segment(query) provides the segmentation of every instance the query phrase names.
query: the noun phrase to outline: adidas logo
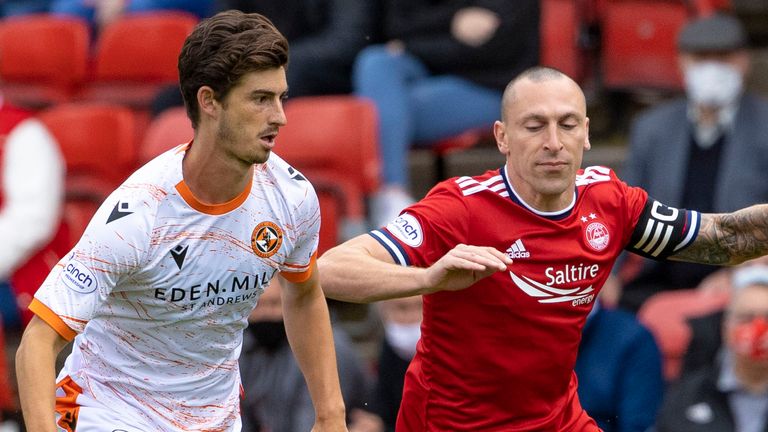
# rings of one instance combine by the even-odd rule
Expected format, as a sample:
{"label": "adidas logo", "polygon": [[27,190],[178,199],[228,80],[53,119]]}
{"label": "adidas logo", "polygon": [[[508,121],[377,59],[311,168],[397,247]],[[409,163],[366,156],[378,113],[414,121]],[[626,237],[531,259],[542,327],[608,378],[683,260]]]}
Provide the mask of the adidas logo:
{"label": "adidas logo", "polygon": [[506,254],[512,259],[530,258],[530,253],[525,248],[521,240],[522,239],[518,239],[506,250]]}

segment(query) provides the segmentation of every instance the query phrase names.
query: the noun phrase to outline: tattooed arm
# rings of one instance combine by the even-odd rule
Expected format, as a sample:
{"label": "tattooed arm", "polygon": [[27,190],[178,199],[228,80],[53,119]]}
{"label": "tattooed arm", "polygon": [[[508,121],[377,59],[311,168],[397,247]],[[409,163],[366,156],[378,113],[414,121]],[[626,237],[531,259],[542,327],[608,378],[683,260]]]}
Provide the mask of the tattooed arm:
{"label": "tattooed arm", "polygon": [[670,256],[669,259],[707,264],[722,265],[736,265],[748,260],[768,254],[768,205],[762,204],[753,206],[730,213],[714,214],[701,214],[701,224],[698,235],[688,247]]}

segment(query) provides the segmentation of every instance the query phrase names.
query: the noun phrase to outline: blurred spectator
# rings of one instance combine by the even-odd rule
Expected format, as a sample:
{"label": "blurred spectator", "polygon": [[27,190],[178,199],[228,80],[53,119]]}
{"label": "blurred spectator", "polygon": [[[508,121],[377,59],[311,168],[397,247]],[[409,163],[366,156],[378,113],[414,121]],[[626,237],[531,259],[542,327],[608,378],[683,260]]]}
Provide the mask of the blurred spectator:
{"label": "blurred spectator", "polygon": [[372,410],[382,419],[386,432],[394,432],[397,415],[402,397],[405,373],[416,351],[416,346],[420,336],[420,327],[422,319],[422,296],[414,296],[383,301],[378,304],[384,327],[384,335],[378,363],[378,373],[373,402],[371,403]]}
{"label": "blurred spectator", "polygon": [[186,12],[194,15],[201,19],[211,15],[213,11],[213,0],[51,0],[50,13],[79,16],[92,23],[95,32],[127,13],[148,12],[162,10],[173,10]]}
{"label": "blurred spectator", "polygon": [[603,308],[600,302],[596,301],[584,327],[575,369],[579,381],[578,394],[582,406],[598,424],[604,432],[643,432],[653,425],[664,394],[664,381],[662,373],[662,358],[658,347],[651,333],[632,314],[620,310]]}
{"label": "blurred spectator", "polygon": [[[685,374],[705,368],[712,368],[715,364],[715,360],[722,343],[722,324],[725,311],[720,310],[687,320],[691,331],[691,336],[682,364],[681,373]],[[723,268],[707,277],[696,289],[715,295],[722,293],[730,294],[737,287],[742,287],[755,281],[759,281],[765,276],[768,263],[768,257],[761,257],[747,262],[735,268]]]}
{"label": "blurred spectator", "polygon": [[2,169],[0,195],[0,237],[4,239],[0,251],[0,311],[6,330],[17,329],[32,316],[25,310],[34,293],[50,270],[69,247],[66,231],[61,224],[65,168],[64,162],[57,143],[42,123],[32,118],[30,113],[12,106],[0,100],[0,156]]}
{"label": "blurred spectator", "polygon": [[[289,346],[283,323],[281,289],[278,279],[274,279],[261,296],[258,305],[249,316],[249,326],[245,332],[240,362],[241,377],[245,395],[241,405],[243,432],[286,432],[309,431],[314,423],[314,412],[311,399],[302,375]],[[341,388],[348,414],[363,407],[370,393],[368,379],[363,365],[347,335],[338,328],[334,328],[334,336]]]}
{"label": "blurred spectator", "polygon": [[[734,16],[717,14],[709,17],[696,19],[685,25],[678,37],[679,59],[685,82],[686,96],[653,108],[636,119],[631,130],[629,152],[622,176],[628,184],[644,187],[653,198],[679,208],[688,208],[710,213],[727,212],[768,200],[768,103],[755,95],[742,90],[750,67],[746,30]],[[619,305],[635,312],[651,294],[664,290],[694,287],[717,267],[669,261],[655,262],[644,260],[637,262],[627,257],[624,269],[632,267],[630,261],[637,266],[634,275],[626,277]]]}
{"label": "blurred spectator", "polygon": [[507,83],[521,71],[538,63],[539,47],[539,2],[534,0],[461,0],[383,0],[384,20],[382,34],[387,44],[368,47],[360,53],[353,70],[353,83],[356,94],[373,99],[379,111],[381,153],[383,164],[383,189],[372,201],[371,209],[373,226],[383,226],[397,215],[401,209],[413,201],[409,192],[408,163],[409,150],[413,144],[427,144],[477,128],[489,129],[499,116],[502,92]]}
{"label": "blurred spectator", "polygon": [[[290,97],[332,94],[344,94],[352,92],[350,75],[355,56],[365,46],[375,40],[377,31],[375,21],[378,0],[282,0],[278,2],[271,0],[217,0],[214,7],[217,11],[235,9],[250,13],[259,13],[268,17],[288,40],[291,46],[291,59],[286,71]],[[183,102],[177,86],[165,90],[158,96],[152,107],[153,116],[172,106],[180,106]]]}
{"label": "blurred spectator", "polygon": [[724,344],[721,348],[715,365],[703,368],[682,376],[667,394],[659,415],[657,426],[657,432],[741,432],[764,431],[768,426],[768,266],[755,266],[734,271],[732,297],[725,312],[722,330]]}
{"label": "blurred spectator", "polygon": [[[0,166],[2,172],[0,185],[0,236],[3,240],[0,250],[0,332],[18,332],[31,316],[26,308],[37,288],[69,246],[66,231],[60,223],[63,196],[64,164],[58,145],[42,123],[32,118],[30,113],[5,103],[0,97]],[[16,409],[13,387],[5,366],[5,345],[0,343],[0,423],[8,412]]]}

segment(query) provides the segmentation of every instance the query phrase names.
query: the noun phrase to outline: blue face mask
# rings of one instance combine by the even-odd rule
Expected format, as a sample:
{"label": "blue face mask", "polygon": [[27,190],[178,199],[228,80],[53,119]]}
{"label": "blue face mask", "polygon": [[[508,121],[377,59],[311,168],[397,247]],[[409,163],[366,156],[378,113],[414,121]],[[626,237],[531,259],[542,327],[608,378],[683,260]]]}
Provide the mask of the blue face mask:
{"label": "blue face mask", "polygon": [[728,105],[736,101],[742,90],[743,84],[743,78],[739,70],[730,64],[714,61],[701,61],[687,66],[684,72],[685,84],[688,97],[696,104],[708,106],[721,107]]}

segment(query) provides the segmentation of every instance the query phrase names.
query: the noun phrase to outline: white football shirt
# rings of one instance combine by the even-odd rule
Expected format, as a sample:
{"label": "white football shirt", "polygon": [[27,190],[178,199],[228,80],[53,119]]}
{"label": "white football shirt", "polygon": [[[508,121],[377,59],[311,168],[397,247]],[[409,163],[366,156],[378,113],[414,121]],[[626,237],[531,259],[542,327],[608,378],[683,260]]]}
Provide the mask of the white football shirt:
{"label": "white football shirt", "polygon": [[74,348],[58,378],[70,377],[89,399],[97,400],[124,418],[133,416],[158,431],[231,430],[238,424],[240,388],[238,358],[247,317],[276,271],[294,282],[308,279],[316,254],[320,217],[318,201],[312,186],[302,175],[273,153],[265,164],[256,165],[251,183],[242,194],[224,205],[207,205],[195,199],[182,178],[182,160],[188,144],[164,153],[141,168],[106,199],[89,224],[81,240],[67,256],[58,263],[35,296],[31,309],[67,339],[74,339]]}

